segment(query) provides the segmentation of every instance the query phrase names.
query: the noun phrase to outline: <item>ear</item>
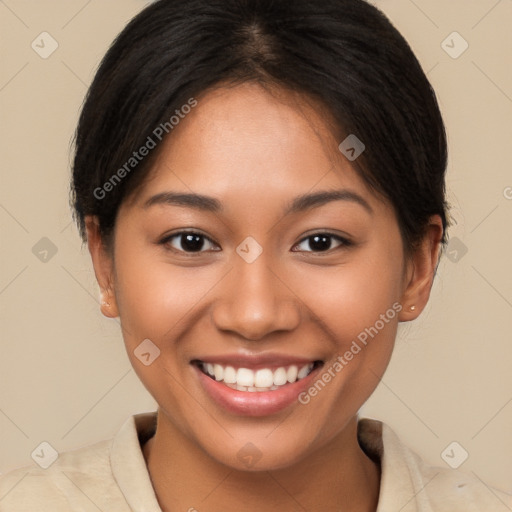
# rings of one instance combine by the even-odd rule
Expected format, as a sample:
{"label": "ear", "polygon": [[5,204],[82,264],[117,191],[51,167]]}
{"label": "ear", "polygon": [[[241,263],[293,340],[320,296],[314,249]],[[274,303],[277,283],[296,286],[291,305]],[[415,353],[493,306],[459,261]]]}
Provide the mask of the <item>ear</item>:
{"label": "ear", "polygon": [[115,290],[113,262],[113,258],[108,252],[101,237],[99,226],[99,222],[96,216],[86,216],[85,220],[88,248],[92,259],[95,275],[101,291],[100,306],[101,311],[106,317],[115,318],[119,315],[115,295]]}
{"label": "ear", "polygon": [[412,255],[407,263],[404,282],[404,289],[401,301],[403,308],[399,316],[399,321],[410,321],[416,319],[424,309],[428,301],[439,260],[443,230],[442,218],[438,215],[434,215],[429,220],[429,224],[424,237],[419,245]]}

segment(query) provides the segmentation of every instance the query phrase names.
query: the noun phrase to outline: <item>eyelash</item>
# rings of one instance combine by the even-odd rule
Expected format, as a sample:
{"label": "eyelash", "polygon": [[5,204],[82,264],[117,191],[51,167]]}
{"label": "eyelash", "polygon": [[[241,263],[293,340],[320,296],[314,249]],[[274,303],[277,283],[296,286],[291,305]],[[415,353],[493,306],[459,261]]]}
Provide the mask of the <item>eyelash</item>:
{"label": "eyelash", "polygon": [[[329,254],[333,251],[344,247],[347,248],[355,245],[349,240],[339,235],[333,233],[322,231],[313,233],[301,239],[294,247],[295,247],[312,238],[321,235],[337,240],[341,244],[336,247],[328,249],[324,251],[301,251],[303,252],[317,254]],[[208,236],[196,231],[179,231],[181,232],[174,233],[163,238],[159,243],[160,244],[167,247],[171,240],[186,235],[195,235],[209,241],[212,244],[217,245]],[[209,251],[185,251],[180,249],[176,249],[171,247],[168,250],[185,254],[192,257]],[[302,252],[300,251],[292,251],[295,252]]]}

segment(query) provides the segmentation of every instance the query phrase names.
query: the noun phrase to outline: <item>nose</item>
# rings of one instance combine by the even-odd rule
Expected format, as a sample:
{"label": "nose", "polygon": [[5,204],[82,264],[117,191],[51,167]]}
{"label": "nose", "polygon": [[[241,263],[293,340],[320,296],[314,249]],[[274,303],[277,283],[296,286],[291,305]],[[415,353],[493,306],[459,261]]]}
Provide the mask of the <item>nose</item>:
{"label": "nose", "polygon": [[249,340],[258,340],[273,332],[282,331],[290,331],[296,328],[300,321],[300,301],[276,270],[272,269],[265,257],[261,255],[256,261],[249,263],[240,258],[223,281],[222,288],[213,308],[213,320],[216,326],[220,330],[233,332]]}

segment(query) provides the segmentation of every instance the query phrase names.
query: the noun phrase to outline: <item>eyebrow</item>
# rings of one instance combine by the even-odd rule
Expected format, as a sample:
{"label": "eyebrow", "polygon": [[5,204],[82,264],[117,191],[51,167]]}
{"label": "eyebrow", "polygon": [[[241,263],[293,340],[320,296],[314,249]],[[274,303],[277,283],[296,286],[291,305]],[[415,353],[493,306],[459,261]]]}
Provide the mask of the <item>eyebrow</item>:
{"label": "eyebrow", "polygon": [[[284,215],[301,212],[324,205],[333,201],[345,201],[354,203],[360,205],[369,213],[373,215],[374,211],[366,200],[358,194],[349,190],[331,190],[305,194],[298,196],[291,201],[285,209]],[[212,197],[194,193],[186,193],[162,192],[151,197],[142,205],[143,209],[147,209],[155,205],[183,206],[213,213],[221,212],[223,208],[220,201]]]}

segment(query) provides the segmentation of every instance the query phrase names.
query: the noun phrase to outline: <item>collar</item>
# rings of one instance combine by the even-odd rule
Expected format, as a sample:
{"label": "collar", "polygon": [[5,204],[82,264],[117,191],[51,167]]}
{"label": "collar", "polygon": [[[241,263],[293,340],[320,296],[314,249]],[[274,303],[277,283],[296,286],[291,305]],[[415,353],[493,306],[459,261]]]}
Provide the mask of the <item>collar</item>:
{"label": "collar", "polygon": [[[381,467],[381,480],[377,512],[431,512],[428,502],[421,499],[421,492],[425,486],[418,467],[419,463],[417,456],[402,444],[395,433],[386,424],[373,419],[363,418],[358,420],[358,438],[360,446],[371,459],[379,463]],[[146,465],[141,446],[156,432],[157,411],[132,415],[122,426],[112,440],[110,459],[113,476],[131,509],[137,512],[162,512],[157,500]]]}
{"label": "collar", "polygon": [[110,453],[110,460],[113,476],[131,509],[137,512],[162,512],[157,500],[143,454],[141,446],[156,430],[157,412],[151,412],[133,415],[125,422],[113,438]]}
{"label": "collar", "polygon": [[374,419],[363,418],[358,420],[358,438],[361,448],[375,461],[380,462],[381,470],[381,476],[379,498],[377,512],[433,512],[427,486],[440,472],[434,468],[428,468],[419,456],[402,443],[394,431],[386,424]]}

